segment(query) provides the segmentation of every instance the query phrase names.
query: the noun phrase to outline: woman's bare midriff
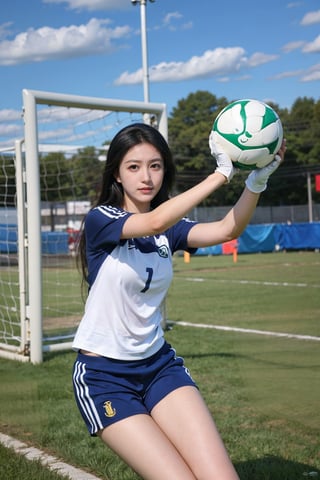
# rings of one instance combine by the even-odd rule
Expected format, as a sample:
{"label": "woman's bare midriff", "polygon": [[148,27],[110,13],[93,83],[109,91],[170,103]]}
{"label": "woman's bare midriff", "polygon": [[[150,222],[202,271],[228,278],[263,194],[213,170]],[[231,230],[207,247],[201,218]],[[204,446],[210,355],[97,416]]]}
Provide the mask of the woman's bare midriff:
{"label": "woman's bare midriff", "polygon": [[101,356],[97,354],[86,350],[81,349],[80,352],[82,354],[90,356],[100,357]]}

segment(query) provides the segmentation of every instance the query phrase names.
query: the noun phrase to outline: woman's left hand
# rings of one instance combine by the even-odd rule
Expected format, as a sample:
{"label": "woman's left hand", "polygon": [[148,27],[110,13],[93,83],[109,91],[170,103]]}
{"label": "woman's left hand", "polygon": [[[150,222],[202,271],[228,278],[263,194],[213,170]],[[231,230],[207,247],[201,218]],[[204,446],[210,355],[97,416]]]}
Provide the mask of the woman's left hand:
{"label": "woman's left hand", "polygon": [[286,149],[286,140],[284,139],[281,146],[274,159],[271,163],[264,167],[253,171],[250,173],[245,183],[247,187],[251,192],[256,193],[260,193],[266,190],[269,177],[276,171],[279,166],[284,160],[285,153]]}

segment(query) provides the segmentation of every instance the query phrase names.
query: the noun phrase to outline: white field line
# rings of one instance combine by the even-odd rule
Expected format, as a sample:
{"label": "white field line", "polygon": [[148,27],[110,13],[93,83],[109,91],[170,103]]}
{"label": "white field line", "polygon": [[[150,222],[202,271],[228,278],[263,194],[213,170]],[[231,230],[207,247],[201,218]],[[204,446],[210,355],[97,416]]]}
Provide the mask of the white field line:
{"label": "white field line", "polygon": [[202,324],[200,323],[196,324],[188,322],[178,321],[176,322],[170,322],[170,323],[182,326],[197,328],[211,329],[227,331],[231,331],[245,333],[250,333],[254,334],[271,336],[278,337],[291,338],[301,340],[305,340],[320,341],[320,337],[315,336],[294,334],[277,332],[260,330],[252,329],[248,329],[236,327],[222,326],[218,325]]}
{"label": "white field line", "polygon": [[102,480],[97,477],[89,473],[62,462],[57,458],[47,454],[37,448],[31,447],[26,444],[7,435],[0,433],[0,443],[7,448],[12,449],[18,454],[24,455],[29,461],[40,461],[43,466],[57,473],[65,476],[72,480]]}
{"label": "white field line", "polygon": [[[252,333],[262,335],[266,335],[278,337],[291,338],[305,340],[320,341],[320,337],[314,336],[293,334],[277,332],[259,330],[253,329],[247,329],[235,327],[222,326],[216,325],[198,324],[194,324],[186,322],[173,322],[183,326],[187,326],[199,328],[216,329],[216,330],[233,331],[245,333]],[[247,280],[232,280],[214,279],[210,279],[210,281],[225,283],[252,284],[257,285],[276,286],[306,288],[320,288],[320,285],[314,284],[300,283],[278,282],[253,281]],[[206,279],[197,277],[185,277],[184,279],[188,281],[201,282],[207,281]]]}
{"label": "white field line", "polygon": [[224,283],[228,283],[246,284],[253,285],[276,286],[290,287],[309,288],[320,288],[320,284],[295,283],[285,282],[276,282],[264,281],[242,280],[234,280],[214,279],[212,278],[208,279],[196,277],[180,277],[188,281],[199,282],[209,281],[213,282]]}

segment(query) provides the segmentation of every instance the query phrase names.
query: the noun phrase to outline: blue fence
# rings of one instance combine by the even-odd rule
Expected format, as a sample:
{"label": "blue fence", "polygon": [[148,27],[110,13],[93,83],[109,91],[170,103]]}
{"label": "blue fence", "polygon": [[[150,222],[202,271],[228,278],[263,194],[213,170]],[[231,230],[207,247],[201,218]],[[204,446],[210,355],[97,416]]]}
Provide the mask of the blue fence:
{"label": "blue fence", "polygon": [[[249,225],[238,239],[238,253],[249,253],[268,252],[288,250],[313,250],[320,249],[320,223],[301,223],[297,224],[277,224],[255,225]],[[223,253],[223,245],[218,245],[213,247],[199,248],[196,255],[216,255]]]}
{"label": "blue fence", "polygon": [[13,253],[17,253],[17,225],[15,224],[0,224],[0,253],[7,253],[5,254]]}
{"label": "blue fence", "polygon": [[[42,254],[67,254],[69,251],[68,244],[69,238],[69,234],[66,232],[44,232],[41,234],[42,246]],[[17,235],[17,225],[0,224],[0,253],[5,254],[16,254],[18,246]]]}
{"label": "blue fence", "polygon": [[[268,252],[286,250],[311,250],[320,249],[320,223],[297,223],[295,224],[275,224],[249,225],[238,239],[238,253],[249,253]],[[68,232],[42,232],[42,254],[67,254],[69,250],[68,246],[69,236]],[[17,253],[17,225],[10,225],[0,224],[0,253]],[[196,255],[218,255],[223,253],[223,245],[211,246],[213,247],[199,248]]]}
{"label": "blue fence", "polygon": [[42,254],[67,254],[69,251],[68,244],[69,234],[66,232],[43,232],[41,236],[42,238]]}

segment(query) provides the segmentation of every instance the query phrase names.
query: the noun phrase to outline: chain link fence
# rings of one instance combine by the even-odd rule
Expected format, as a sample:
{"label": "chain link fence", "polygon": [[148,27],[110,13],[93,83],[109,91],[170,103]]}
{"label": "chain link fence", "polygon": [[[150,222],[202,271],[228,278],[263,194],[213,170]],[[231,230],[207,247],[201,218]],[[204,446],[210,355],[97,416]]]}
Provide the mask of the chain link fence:
{"label": "chain link fence", "polygon": [[[250,223],[251,224],[287,223],[305,223],[310,222],[310,208],[307,204],[305,205],[271,206],[258,206],[255,211]],[[203,221],[202,222],[220,220],[230,210],[231,206],[224,206],[220,207],[198,207],[190,212],[189,216],[192,220]],[[312,222],[320,222],[320,204],[312,204]]]}

